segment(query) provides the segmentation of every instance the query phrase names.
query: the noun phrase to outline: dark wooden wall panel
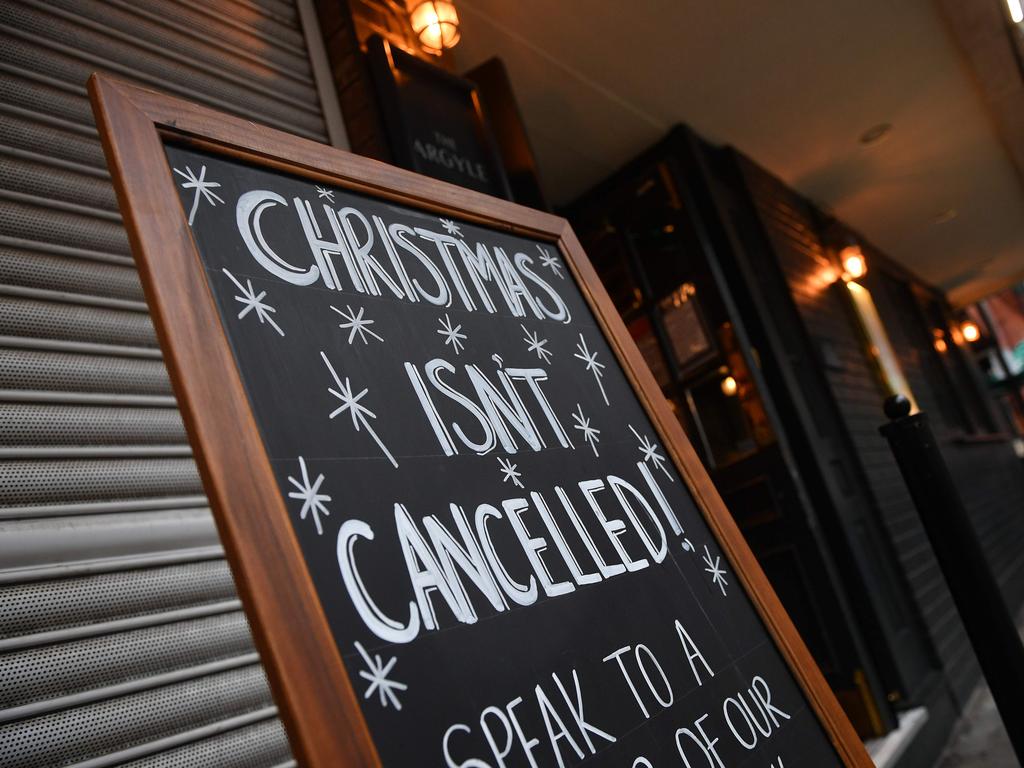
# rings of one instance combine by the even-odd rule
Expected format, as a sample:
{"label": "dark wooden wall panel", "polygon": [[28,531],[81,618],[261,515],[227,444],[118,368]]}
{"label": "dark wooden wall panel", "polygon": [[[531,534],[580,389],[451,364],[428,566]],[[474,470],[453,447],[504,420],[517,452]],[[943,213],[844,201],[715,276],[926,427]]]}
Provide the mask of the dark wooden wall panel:
{"label": "dark wooden wall panel", "polygon": [[[840,285],[828,285],[828,273],[833,267],[818,236],[818,218],[812,206],[783,183],[746,159],[740,163],[751,195],[804,323],[816,342],[829,345],[832,365],[827,366],[828,382],[855,445],[869,483],[955,695],[963,703],[980,674],[965,633],[916,512],[887,445],[877,430],[884,420],[882,405],[885,395],[864,352],[860,335]],[[947,459],[951,464],[979,534],[1014,610],[1024,597],[1024,473],[1005,441],[968,443],[954,440],[937,413],[937,400],[923,369],[925,351],[912,343],[879,267],[886,262],[884,255],[867,251],[870,275],[863,281],[872,293],[909,382],[923,410],[932,413]]]}

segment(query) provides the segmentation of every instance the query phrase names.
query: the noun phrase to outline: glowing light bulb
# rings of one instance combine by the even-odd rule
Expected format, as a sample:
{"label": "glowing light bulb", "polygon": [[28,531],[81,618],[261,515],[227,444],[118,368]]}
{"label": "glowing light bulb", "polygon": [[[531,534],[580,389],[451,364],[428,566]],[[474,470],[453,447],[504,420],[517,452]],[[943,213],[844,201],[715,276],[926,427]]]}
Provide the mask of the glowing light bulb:
{"label": "glowing light bulb", "polygon": [[842,249],[839,255],[844,271],[844,279],[851,280],[855,280],[864,276],[867,271],[867,267],[865,258],[859,245],[851,245]]}
{"label": "glowing light bulb", "polygon": [[453,4],[444,0],[428,0],[416,6],[410,14],[410,22],[424,50],[438,56],[446,49],[452,48],[459,42],[460,36],[458,15]]}
{"label": "glowing light bulb", "polygon": [[977,341],[981,336],[980,328],[977,324],[971,321],[966,321],[961,324],[961,333],[965,341],[972,343]]}
{"label": "glowing light bulb", "polygon": [[721,390],[724,395],[728,397],[736,395],[738,388],[737,382],[733,376],[729,375],[722,379],[720,383]]}
{"label": "glowing light bulb", "polygon": [[1021,0],[1007,0],[1007,4],[1011,19],[1015,23],[1019,23],[1024,22],[1024,6],[1022,6]]}

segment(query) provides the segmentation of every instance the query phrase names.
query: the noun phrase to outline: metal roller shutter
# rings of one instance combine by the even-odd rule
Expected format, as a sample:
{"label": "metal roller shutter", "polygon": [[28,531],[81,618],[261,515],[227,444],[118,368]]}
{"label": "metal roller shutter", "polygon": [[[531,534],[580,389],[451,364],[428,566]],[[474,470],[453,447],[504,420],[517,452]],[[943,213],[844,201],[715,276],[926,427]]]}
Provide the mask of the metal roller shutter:
{"label": "metal roller shutter", "polygon": [[209,513],[132,262],[86,96],[85,77],[96,69],[323,142],[327,131],[303,29],[313,21],[286,0],[0,0],[0,766],[261,767],[294,765]]}

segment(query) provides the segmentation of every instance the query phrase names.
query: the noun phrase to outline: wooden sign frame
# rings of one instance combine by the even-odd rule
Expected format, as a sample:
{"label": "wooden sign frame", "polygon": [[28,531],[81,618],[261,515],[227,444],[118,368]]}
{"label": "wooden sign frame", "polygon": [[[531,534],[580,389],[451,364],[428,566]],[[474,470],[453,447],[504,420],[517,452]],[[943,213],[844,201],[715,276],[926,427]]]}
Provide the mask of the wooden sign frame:
{"label": "wooden sign frame", "polygon": [[461,188],[95,74],[89,80],[90,97],[142,283],[200,473],[270,685],[296,756],[302,765],[362,768],[382,765],[321,607],[266,453],[162,147],[165,139],[382,199],[551,243],[559,249],[632,387],[731,566],[843,763],[851,768],[871,768],[872,762],[713,486],[566,220]]}

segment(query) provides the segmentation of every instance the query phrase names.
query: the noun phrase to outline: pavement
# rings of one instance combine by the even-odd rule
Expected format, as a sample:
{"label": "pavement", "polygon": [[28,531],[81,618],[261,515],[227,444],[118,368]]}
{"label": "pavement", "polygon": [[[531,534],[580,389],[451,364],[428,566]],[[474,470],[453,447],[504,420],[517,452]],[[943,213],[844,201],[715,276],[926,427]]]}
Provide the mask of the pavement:
{"label": "pavement", "polygon": [[954,728],[950,741],[936,768],[1020,768],[988,687],[984,682],[973,692],[968,704]]}

